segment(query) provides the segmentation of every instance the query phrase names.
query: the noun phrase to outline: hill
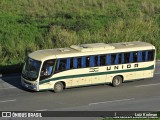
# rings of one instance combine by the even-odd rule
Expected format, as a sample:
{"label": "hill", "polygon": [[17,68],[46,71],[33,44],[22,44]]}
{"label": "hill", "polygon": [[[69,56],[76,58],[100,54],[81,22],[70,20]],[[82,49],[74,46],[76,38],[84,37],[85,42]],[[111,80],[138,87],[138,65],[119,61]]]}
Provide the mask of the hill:
{"label": "hill", "polygon": [[53,48],[60,47],[67,47],[73,44],[85,43],[102,42],[111,43],[115,42],[128,41],[145,41],[154,44],[160,53],[160,0],[1,0],[0,3],[0,65],[11,65],[24,62],[25,55],[29,52],[41,49]]}

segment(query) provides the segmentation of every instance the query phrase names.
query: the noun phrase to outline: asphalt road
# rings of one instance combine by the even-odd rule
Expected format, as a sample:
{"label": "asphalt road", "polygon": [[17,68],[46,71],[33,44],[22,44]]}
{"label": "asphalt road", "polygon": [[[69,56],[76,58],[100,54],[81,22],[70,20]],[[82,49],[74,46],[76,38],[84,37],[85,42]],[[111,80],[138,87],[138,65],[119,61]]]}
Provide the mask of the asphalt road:
{"label": "asphalt road", "polygon": [[159,93],[160,87],[160,62],[157,61],[155,74],[154,78],[124,83],[119,87],[114,87],[107,85],[102,85],[96,86],[67,89],[60,93],[55,93],[51,91],[35,92],[29,91],[25,89],[21,86],[20,80],[20,76],[8,76],[0,78],[0,111],[147,111],[160,111],[160,91]]}

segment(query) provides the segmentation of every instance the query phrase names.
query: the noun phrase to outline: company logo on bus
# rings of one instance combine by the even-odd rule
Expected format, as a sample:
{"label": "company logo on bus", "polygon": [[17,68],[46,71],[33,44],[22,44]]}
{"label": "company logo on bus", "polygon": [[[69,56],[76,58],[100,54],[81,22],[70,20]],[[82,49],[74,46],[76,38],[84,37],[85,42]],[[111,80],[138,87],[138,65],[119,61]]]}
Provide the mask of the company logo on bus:
{"label": "company logo on bus", "polygon": [[134,68],[138,68],[139,65],[137,64],[128,64],[126,65],[119,65],[111,66],[107,66],[106,70],[109,71],[110,70],[114,70],[127,69]]}

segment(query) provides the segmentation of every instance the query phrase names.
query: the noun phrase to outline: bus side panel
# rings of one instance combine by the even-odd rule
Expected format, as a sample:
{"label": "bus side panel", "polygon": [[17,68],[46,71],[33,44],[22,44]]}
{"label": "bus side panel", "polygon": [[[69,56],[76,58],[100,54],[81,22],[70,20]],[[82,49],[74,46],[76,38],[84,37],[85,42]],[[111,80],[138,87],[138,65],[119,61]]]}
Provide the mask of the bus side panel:
{"label": "bus side panel", "polygon": [[135,71],[131,72],[126,72],[124,75],[124,81],[127,80],[125,81],[129,80],[140,79],[146,78],[150,78],[154,76],[154,72],[155,62],[153,61],[149,62],[138,63],[140,64],[138,65],[140,70]]}
{"label": "bus side panel", "polygon": [[148,70],[146,71],[137,72],[136,75],[136,76],[141,79],[142,78],[149,78],[153,77],[154,73],[154,71],[152,70]]}
{"label": "bus side panel", "polygon": [[48,90],[46,89],[52,89],[50,87],[50,83],[48,82],[46,83],[40,84],[39,86],[39,90],[46,90],[44,89]]}
{"label": "bus side panel", "polygon": [[123,76],[124,80],[132,80],[137,79],[148,78],[153,77],[154,67],[155,66],[154,61],[150,61],[152,62],[133,63],[129,64],[114,65],[108,66],[104,66],[97,68],[86,68],[74,69],[60,72],[53,75],[53,78],[48,78],[51,80],[47,80],[42,84],[41,84],[39,89],[49,88],[53,88],[55,83],[59,81],[63,81],[66,85],[66,88],[71,87],[78,86],[82,86],[92,84],[97,84],[106,82],[107,83],[112,83],[113,78],[118,75],[119,75]]}
{"label": "bus side panel", "polygon": [[94,76],[91,78],[92,84],[96,84],[105,83],[107,78],[106,79],[106,75],[97,75],[99,76]]}
{"label": "bus side panel", "polygon": [[154,74],[154,71],[152,70],[148,70],[146,71],[141,71],[129,73],[126,73],[124,76],[124,81],[127,81],[137,79],[150,78],[152,78]]}

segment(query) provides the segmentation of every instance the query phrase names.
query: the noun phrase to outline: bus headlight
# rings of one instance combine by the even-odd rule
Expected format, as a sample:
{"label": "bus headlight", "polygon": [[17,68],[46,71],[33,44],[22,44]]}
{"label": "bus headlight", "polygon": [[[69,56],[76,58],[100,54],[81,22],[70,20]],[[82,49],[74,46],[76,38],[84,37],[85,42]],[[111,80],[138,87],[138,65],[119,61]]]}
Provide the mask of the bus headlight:
{"label": "bus headlight", "polygon": [[33,86],[37,86],[39,84],[37,83],[33,83]]}

